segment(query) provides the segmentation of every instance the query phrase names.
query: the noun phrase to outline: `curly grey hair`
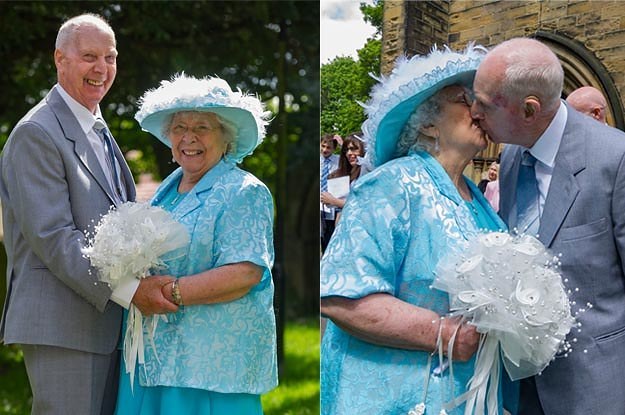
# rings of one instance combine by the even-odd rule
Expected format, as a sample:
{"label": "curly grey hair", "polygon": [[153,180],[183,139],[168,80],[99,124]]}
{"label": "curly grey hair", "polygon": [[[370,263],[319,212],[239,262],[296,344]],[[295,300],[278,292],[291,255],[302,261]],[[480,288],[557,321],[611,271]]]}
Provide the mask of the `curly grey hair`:
{"label": "curly grey hair", "polygon": [[437,93],[427,99],[418,106],[411,115],[403,129],[397,144],[394,157],[401,157],[406,155],[412,150],[424,150],[433,155],[438,153],[438,140],[431,137],[426,136],[420,132],[421,128],[432,124],[437,121],[440,113],[442,96]]}

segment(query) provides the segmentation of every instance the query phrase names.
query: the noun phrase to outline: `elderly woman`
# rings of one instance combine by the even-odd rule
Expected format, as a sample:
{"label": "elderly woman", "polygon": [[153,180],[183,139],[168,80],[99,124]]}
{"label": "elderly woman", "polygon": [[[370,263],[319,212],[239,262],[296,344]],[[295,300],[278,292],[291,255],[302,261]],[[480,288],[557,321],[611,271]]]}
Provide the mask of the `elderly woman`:
{"label": "elderly woman", "polygon": [[[436,49],[429,55],[400,60],[391,75],[375,87],[366,108],[368,118],[363,125],[369,156],[376,168],[356,183],[343,210],[343,215],[321,263],[321,312],[330,319],[322,343],[321,397],[322,415],[363,414],[440,414],[447,402],[465,392],[467,383],[473,374],[473,356],[478,346],[479,336],[474,327],[456,320],[440,318],[450,311],[447,294],[430,288],[437,265],[447,252],[483,229],[497,230],[505,227],[475,185],[461,173],[476,154],[487,146],[487,139],[470,114],[471,96],[469,88],[483,53],[483,48],[469,46],[464,53]],[[428,363],[440,340],[444,354],[455,332],[453,376],[446,367]],[[465,405],[461,405],[446,413],[463,414]],[[502,406],[493,409],[502,414]],[[421,402],[425,407],[415,408]]]}
{"label": "elderly woman", "polygon": [[185,254],[168,262],[168,271],[176,280],[162,287],[163,295],[179,306],[179,310],[158,323],[154,336],[155,348],[145,345],[145,364],[137,366],[139,382],[134,382],[132,392],[127,372],[122,369],[117,414],[262,414],[260,395],[277,386],[277,372],[273,286],[270,270],[273,262],[272,230],[273,204],[267,186],[235,165],[252,152],[264,137],[267,114],[258,98],[232,91],[226,82],[218,78],[197,79],[183,75],[162,82],[159,88],[145,92],[136,118],[142,127],[171,148],[173,158],[181,166],[163,181],[151,203],[166,210],[189,230],[191,241]]}

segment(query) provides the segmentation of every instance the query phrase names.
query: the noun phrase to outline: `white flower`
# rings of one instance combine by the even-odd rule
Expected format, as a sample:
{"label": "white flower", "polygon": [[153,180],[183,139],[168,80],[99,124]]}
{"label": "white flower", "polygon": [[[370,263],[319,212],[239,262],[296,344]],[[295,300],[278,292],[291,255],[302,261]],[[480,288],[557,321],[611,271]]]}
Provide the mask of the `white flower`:
{"label": "white flower", "polygon": [[502,232],[491,232],[489,233],[481,234],[478,239],[484,246],[488,247],[503,246],[510,242],[511,238],[512,238],[510,234]]}
{"label": "white flower", "polygon": [[127,202],[115,209],[110,210],[101,220],[95,228],[95,234],[88,239],[88,246],[83,249],[83,253],[90,259],[91,263],[98,271],[101,281],[107,283],[114,289],[122,280],[130,278],[142,278],[152,269],[156,269],[164,265],[162,256],[166,254],[186,246],[189,241],[188,233],[185,227],[173,219],[169,213],[160,208],[143,203]]}
{"label": "white flower", "polygon": [[466,273],[471,271],[475,269],[482,264],[483,259],[484,259],[483,255],[476,255],[472,257],[464,261],[464,262],[457,266],[457,272],[463,274],[461,273]]}
{"label": "white flower", "polygon": [[[95,235],[88,235],[88,246],[83,249],[83,254],[90,259],[91,263],[98,271],[101,281],[110,285],[113,290],[124,280],[145,277],[150,270],[158,269],[164,265],[164,256],[189,244],[189,236],[186,227],[173,219],[169,213],[162,209],[145,203],[126,202],[115,209],[111,209],[101,220],[95,228]],[[145,363],[144,352],[145,342],[143,336],[144,320],[138,308],[132,303],[129,308],[124,344],[123,356],[132,389],[134,382],[135,366],[137,362],[141,364]],[[159,316],[147,317],[147,337],[156,354],[153,338]]]}
{"label": "white flower", "polygon": [[494,366],[501,351],[505,368],[513,381],[538,374],[552,361],[575,322],[571,314],[570,303],[557,268],[557,259],[550,254],[538,239],[528,235],[513,236],[499,232],[480,235],[467,243],[464,252],[454,254],[440,261],[432,287],[449,293],[452,315],[459,315],[470,321],[486,337],[480,344],[477,356],[475,374],[466,389],[473,391],[464,397],[468,407],[474,404],[477,391],[482,388],[485,395],[490,372],[496,377],[499,369]]}
{"label": "white flower", "polygon": [[420,403],[416,405],[415,406],[415,407],[409,411],[408,415],[424,415],[425,411],[425,403]]}
{"label": "white flower", "polygon": [[517,301],[522,305],[527,305],[529,306],[534,305],[538,302],[541,297],[540,291],[535,288],[529,288],[523,289],[521,285],[521,281],[518,281],[514,296],[516,301]]}

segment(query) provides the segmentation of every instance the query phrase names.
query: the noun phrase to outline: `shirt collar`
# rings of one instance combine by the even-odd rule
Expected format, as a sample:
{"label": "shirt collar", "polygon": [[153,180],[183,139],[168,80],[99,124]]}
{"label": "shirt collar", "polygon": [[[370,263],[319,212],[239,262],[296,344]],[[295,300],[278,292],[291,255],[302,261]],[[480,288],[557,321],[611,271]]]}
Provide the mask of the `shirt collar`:
{"label": "shirt collar", "polygon": [[86,134],[93,129],[95,123],[98,118],[106,125],[106,124],[103,120],[99,105],[96,108],[95,114],[93,114],[85,107],[68,94],[59,84],[56,85],[57,90],[77,120],[82,130]]}
{"label": "shirt collar", "polygon": [[554,167],[555,159],[562,139],[568,115],[566,106],[561,102],[558,110],[548,127],[535,143],[528,151],[540,162],[550,167]]}

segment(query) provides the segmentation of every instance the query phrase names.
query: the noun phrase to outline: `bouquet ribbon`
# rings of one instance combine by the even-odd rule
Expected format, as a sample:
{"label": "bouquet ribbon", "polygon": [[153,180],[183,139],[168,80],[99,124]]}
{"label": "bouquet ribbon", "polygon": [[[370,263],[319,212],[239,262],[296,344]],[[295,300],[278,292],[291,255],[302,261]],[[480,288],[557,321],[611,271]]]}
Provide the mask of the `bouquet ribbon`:
{"label": "bouquet ribbon", "polygon": [[131,304],[128,315],[126,331],[124,341],[123,354],[126,371],[130,378],[131,390],[133,390],[135,370],[137,359],[142,365],[145,361],[143,331],[143,318],[141,313],[137,307],[133,304]]}
{"label": "bouquet ribbon", "polygon": [[478,414],[484,414],[485,402],[488,402],[487,406],[489,415],[498,415],[498,386],[501,367],[499,357],[499,340],[492,336],[482,335],[476,356],[475,369],[474,374],[468,383],[467,391],[459,396],[446,403],[443,407],[446,410],[451,410],[466,401],[465,411],[465,415]]}
{"label": "bouquet ribbon", "polygon": [[[161,208],[144,203],[126,202],[105,214],[95,228],[95,233],[86,232],[87,244],[83,249],[83,255],[89,259],[92,266],[98,270],[101,281],[108,284],[113,290],[129,278],[144,278],[152,270],[166,270],[166,262],[184,255],[190,239],[187,229],[184,225],[176,221],[170,213]],[[126,370],[130,377],[131,389],[133,388],[136,363],[145,364],[144,319],[139,309],[132,304],[129,308],[123,354]],[[145,319],[148,340],[152,346],[157,360],[154,336],[159,316],[152,316]]]}
{"label": "bouquet ribbon", "polygon": [[[502,366],[513,380],[536,375],[546,368],[559,349],[571,350],[564,338],[577,323],[571,313],[571,305],[560,274],[558,257],[552,255],[538,239],[528,235],[512,235],[501,232],[479,234],[459,250],[451,252],[448,257],[439,262],[432,288],[449,293],[451,316],[459,316],[471,322],[481,335],[476,355],[474,373],[468,382],[466,391],[443,405],[443,411],[450,410],[466,402],[464,415],[481,414],[496,415],[498,408],[498,389]],[[450,379],[453,378],[451,346],[448,352]]]}
{"label": "bouquet ribbon", "polygon": [[[129,309],[123,348],[123,355],[126,371],[130,378],[131,391],[133,391],[135,368],[137,363],[141,364],[145,364],[145,344],[143,328],[143,316],[139,309],[132,303]],[[147,336],[156,358],[159,363],[156,347],[154,341],[154,335],[158,321],[158,316],[146,317],[147,327]]]}

